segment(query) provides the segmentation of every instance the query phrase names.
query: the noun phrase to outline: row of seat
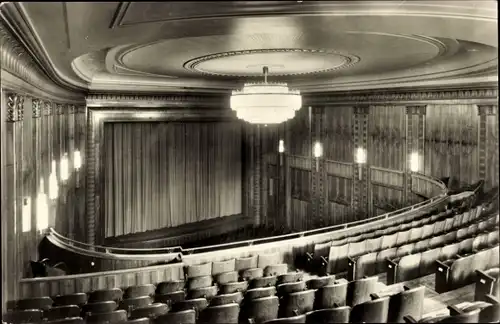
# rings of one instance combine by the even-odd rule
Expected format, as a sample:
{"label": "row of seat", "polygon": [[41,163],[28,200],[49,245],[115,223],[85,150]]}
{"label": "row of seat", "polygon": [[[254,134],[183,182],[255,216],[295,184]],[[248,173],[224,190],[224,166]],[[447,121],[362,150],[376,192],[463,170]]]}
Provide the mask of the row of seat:
{"label": "row of seat", "polygon": [[483,230],[492,224],[495,224],[495,218],[490,218],[476,224],[466,226],[457,230],[431,237],[423,238],[417,241],[403,245],[360,255],[356,258],[349,256],[348,273],[348,278],[356,278],[378,274],[386,271],[388,259],[392,268],[396,267],[403,256],[424,251],[428,249],[437,247],[446,243],[450,243],[458,239],[459,240],[476,235],[479,228]]}
{"label": "row of seat", "polygon": [[425,225],[395,232],[392,234],[387,234],[365,240],[348,243],[338,246],[331,246],[328,259],[327,273],[336,273],[348,270],[348,258],[354,259],[364,254],[397,247],[405,244],[444,233],[458,227],[463,226],[470,221],[470,217],[462,217],[466,214],[458,214],[460,215],[449,216],[448,218]]}
{"label": "row of seat", "polygon": [[387,258],[387,280],[388,284],[410,280],[433,273],[436,268],[435,265],[438,260],[445,261],[461,253],[469,253],[473,252],[474,245],[478,248],[482,248],[498,244],[498,228],[494,228],[489,232],[483,233],[474,238],[467,239],[451,244],[447,244],[424,251],[411,254],[401,257],[397,263]]}
{"label": "row of seat", "polygon": [[[476,275],[476,270],[488,270],[494,268],[498,268],[500,262],[499,249],[498,245],[491,248],[486,248],[478,252],[467,255],[457,255],[445,261],[441,261],[437,260],[435,283],[435,288],[436,292],[440,293],[459,288],[474,282]],[[495,244],[498,243],[498,231],[497,236]]]}
{"label": "row of seat", "polygon": [[411,316],[405,316],[404,319],[406,323],[498,323],[500,320],[500,301],[497,297],[490,295],[486,295],[484,301],[474,302],[467,302],[460,305],[447,306],[447,314],[426,317],[419,320],[414,318]]}

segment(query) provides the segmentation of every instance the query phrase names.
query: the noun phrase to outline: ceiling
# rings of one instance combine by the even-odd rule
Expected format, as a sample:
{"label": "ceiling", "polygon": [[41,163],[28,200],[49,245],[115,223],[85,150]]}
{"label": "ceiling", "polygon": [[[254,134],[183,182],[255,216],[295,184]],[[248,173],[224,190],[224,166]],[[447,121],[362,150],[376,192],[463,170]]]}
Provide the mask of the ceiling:
{"label": "ceiling", "polygon": [[225,92],[239,87],[244,83],[262,79],[262,66],[269,66],[270,81],[283,81],[304,92],[443,86],[497,82],[497,1],[449,1],[230,1],[208,2],[38,2],[8,3],[0,13],[43,61],[48,65],[56,79],[67,86],[88,89],[95,92],[111,91],[164,92],[171,90]]}

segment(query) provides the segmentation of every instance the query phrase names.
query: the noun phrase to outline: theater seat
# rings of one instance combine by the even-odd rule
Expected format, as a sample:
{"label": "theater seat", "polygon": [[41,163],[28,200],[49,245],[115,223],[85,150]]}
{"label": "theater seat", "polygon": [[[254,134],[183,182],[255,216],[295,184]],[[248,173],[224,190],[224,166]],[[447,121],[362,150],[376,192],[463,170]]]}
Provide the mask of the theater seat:
{"label": "theater seat", "polygon": [[90,303],[108,301],[114,301],[119,302],[123,297],[123,291],[119,288],[113,288],[111,289],[105,289],[92,291],[89,295],[88,303],[89,302]]}
{"label": "theater seat", "polygon": [[16,308],[20,310],[33,309],[37,309],[46,310],[53,306],[53,300],[49,297],[35,297],[33,298],[28,298],[17,300],[16,304]]}
{"label": "theater seat", "polygon": [[268,277],[253,278],[253,279],[249,281],[249,288],[251,289],[267,287],[275,286],[277,283],[277,277],[275,276],[266,276]]}
{"label": "theater seat", "polygon": [[246,292],[248,288],[248,282],[246,281],[242,281],[238,282],[233,282],[219,285],[219,293],[222,294],[227,294],[237,292]]}
{"label": "theater seat", "polygon": [[273,285],[272,287],[267,287],[251,289],[247,290],[245,296],[245,300],[249,300],[273,296],[276,294],[276,289]]}
{"label": "theater seat", "polygon": [[277,295],[279,296],[283,296],[290,293],[302,291],[306,290],[306,282],[304,281],[298,281],[300,282],[286,283],[278,285],[277,286]]}
{"label": "theater seat", "polygon": [[347,295],[347,305],[353,307],[357,305],[371,300],[370,294],[376,292],[378,281],[378,277],[374,276],[375,277],[370,277],[357,280],[349,282],[348,286]]}
{"label": "theater seat", "polygon": [[258,256],[251,256],[249,257],[237,258],[235,261],[235,271],[239,272],[243,270],[254,268],[258,268]]}
{"label": "theater seat", "polygon": [[277,284],[281,284],[286,283],[295,282],[303,280],[304,274],[303,272],[291,272],[277,276]]}
{"label": "theater seat", "polygon": [[178,302],[185,300],[186,294],[186,292],[182,290],[182,291],[167,293],[160,295],[159,294],[155,295],[154,300],[157,303],[164,303],[170,305],[172,305]]}
{"label": "theater seat", "polygon": [[350,323],[385,323],[388,321],[389,303],[389,297],[383,297],[378,299],[372,300],[357,304],[353,307],[350,316]]}
{"label": "theater seat", "polygon": [[54,297],[54,304],[59,306],[70,305],[76,305],[80,307],[85,304],[87,303],[88,298],[87,294],[83,293],[77,293],[73,294],[61,295]]}
{"label": "theater seat", "polygon": [[246,269],[241,272],[241,278],[244,280],[251,281],[251,280],[256,278],[260,278],[264,276],[264,270],[261,268],[248,268],[250,269]]}
{"label": "theater seat", "polygon": [[200,288],[208,287],[212,286],[213,282],[213,280],[212,276],[201,276],[199,277],[194,277],[189,279],[187,283],[187,286],[188,290],[192,290]]}
{"label": "theater seat", "polygon": [[332,284],[335,282],[335,275],[331,275],[327,276],[324,276],[307,280],[306,285],[308,289],[318,289],[325,286]]}
{"label": "theater seat", "polygon": [[63,306],[59,306],[53,307],[49,309],[44,312],[44,317],[48,320],[55,320],[59,319],[75,317],[79,317],[81,312],[80,308],[78,306],[74,305],[65,305]]}
{"label": "theater seat", "polygon": [[197,317],[200,312],[207,307],[208,307],[208,301],[204,298],[199,298],[195,299],[188,299],[177,303],[173,305],[172,306],[173,311],[177,312],[186,310],[193,309],[196,311]]}
{"label": "theater seat", "polygon": [[34,323],[41,322],[43,317],[43,311],[38,309],[29,309],[25,310],[18,310],[10,311],[3,315],[2,320],[3,322],[8,323],[18,324],[25,323]]}
{"label": "theater seat", "polygon": [[130,319],[136,319],[145,317],[148,318],[154,318],[165,314],[169,312],[169,307],[167,304],[161,303],[152,303],[154,304],[138,307],[132,310],[130,314]]}
{"label": "theater seat", "polygon": [[240,308],[238,304],[233,303],[229,304],[208,307],[201,312],[197,323],[208,324],[238,324]]}
{"label": "theater seat", "polygon": [[315,300],[315,309],[325,309],[334,308],[337,306],[346,306],[347,295],[348,283],[344,278],[335,282],[331,285],[328,285],[318,289],[316,293]]}
{"label": "theater seat", "polygon": [[116,311],[104,313],[94,313],[87,315],[86,319],[85,319],[87,323],[108,323],[110,324],[115,323],[119,323],[123,322],[127,320],[127,312],[124,310],[118,310]]}
{"label": "theater seat", "polygon": [[204,298],[208,300],[209,300],[218,293],[218,287],[216,286],[210,286],[208,287],[204,287],[191,290],[188,292],[189,299]]}
{"label": "theater seat", "polygon": [[228,272],[220,273],[214,276],[214,281],[218,284],[224,284],[232,282],[237,282],[239,278],[239,276],[238,272],[234,271],[230,272]]}
{"label": "theater seat", "polygon": [[275,264],[264,267],[264,273],[263,271],[264,276],[278,276],[286,274],[288,271],[288,265],[286,264]]}
{"label": "theater seat", "polygon": [[88,303],[82,306],[82,310],[84,314],[87,313],[108,313],[114,311],[118,308],[118,304],[114,301],[104,301],[100,302]]}
{"label": "theater seat", "polygon": [[350,313],[352,308],[348,306],[341,306],[335,308],[321,309],[313,311],[307,314],[306,323],[309,324],[321,324],[342,323],[349,323]]}
{"label": "theater seat", "polygon": [[131,286],[126,289],[124,293],[124,298],[131,298],[145,296],[154,296],[156,289],[155,285],[151,284],[147,284],[143,285]]}
{"label": "theater seat", "polygon": [[301,315],[313,310],[315,294],[315,290],[311,290],[313,289],[303,291],[290,293],[284,296],[280,301],[279,313],[279,317],[291,317],[297,315]]}
{"label": "theater seat", "polygon": [[215,306],[228,304],[233,303],[241,304],[241,303],[243,299],[243,294],[240,292],[234,292],[236,293],[227,294],[223,294],[215,296],[211,299],[210,304],[211,306]]}
{"label": "theater seat", "polygon": [[278,318],[279,300],[277,296],[271,296],[269,297],[260,298],[249,300],[245,305],[245,316],[250,319],[251,319],[256,323],[260,323]]}
{"label": "theater seat", "polygon": [[83,318],[79,317],[72,317],[70,318],[66,318],[50,321],[44,322],[44,324],[85,324],[86,322]]}
{"label": "theater seat", "polygon": [[166,282],[162,282],[158,283],[156,290],[156,294],[161,295],[179,291],[183,290],[185,287],[185,281],[170,281]]}
{"label": "theater seat", "polygon": [[153,303],[153,298],[149,296],[140,296],[142,297],[137,297],[125,299],[122,300],[119,306],[119,308],[125,310],[130,311],[136,308],[145,306],[149,305]]}
{"label": "theater seat", "polygon": [[192,309],[187,309],[187,310],[175,312],[171,312],[164,315],[158,317],[154,319],[154,323],[157,324],[196,324],[196,311]]}
{"label": "theater seat", "polygon": [[306,322],[306,315],[303,314],[303,315],[294,316],[285,318],[280,318],[264,322],[264,324],[305,324]]}

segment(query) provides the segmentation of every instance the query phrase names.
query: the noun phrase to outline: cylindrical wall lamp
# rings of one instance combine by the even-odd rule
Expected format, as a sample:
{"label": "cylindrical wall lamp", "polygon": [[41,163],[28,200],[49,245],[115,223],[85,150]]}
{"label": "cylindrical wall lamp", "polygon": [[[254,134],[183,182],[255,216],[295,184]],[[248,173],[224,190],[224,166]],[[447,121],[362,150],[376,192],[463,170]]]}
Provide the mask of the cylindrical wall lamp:
{"label": "cylindrical wall lamp", "polygon": [[37,229],[41,232],[46,229],[48,228],[48,209],[47,196],[44,192],[44,182],[42,178],[40,181],[40,191],[37,197],[37,202],[36,200],[37,208]]}
{"label": "cylindrical wall lamp", "polygon": [[22,232],[30,232],[31,230],[31,198],[26,196],[23,200],[22,217]]}
{"label": "cylindrical wall lamp", "polygon": [[410,154],[410,171],[415,173],[419,171],[420,164],[419,161],[419,156],[418,152],[414,152]]}
{"label": "cylindrical wall lamp", "polygon": [[320,170],[319,169],[319,160],[323,155],[323,148],[322,143],[318,142],[315,142],[313,150],[313,155],[316,159],[316,171]]}
{"label": "cylindrical wall lamp", "polygon": [[283,154],[285,151],[285,149],[284,140],[279,140],[278,146],[279,158],[279,165],[282,166],[283,164]]}
{"label": "cylindrical wall lamp", "polygon": [[358,179],[361,180],[362,180],[362,165],[366,163],[366,150],[363,148],[359,147],[356,149],[355,158],[355,163],[359,164],[358,165]]}
{"label": "cylindrical wall lamp", "polygon": [[75,150],[73,154],[74,168],[76,172],[76,188],[79,188],[80,186],[80,176],[79,172],[81,167],[81,157],[80,152],[79,150]]}
{"label": "cylindrical wall lamp", "polygon": [[53,200],[57,198],[59,189],[56,174],[56,162],[54,159],[52,162],[52,170],[49,176],[49,199]]}

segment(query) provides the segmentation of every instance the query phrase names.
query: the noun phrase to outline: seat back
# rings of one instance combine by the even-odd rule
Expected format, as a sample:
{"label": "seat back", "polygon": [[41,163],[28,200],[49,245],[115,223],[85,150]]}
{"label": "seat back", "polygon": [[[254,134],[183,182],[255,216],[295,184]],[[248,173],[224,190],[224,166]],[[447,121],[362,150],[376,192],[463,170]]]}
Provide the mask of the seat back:
{"label": "seat back", "polygon": [[469,312],[447,317],[437,322],[438,323],[478,323],[479,321],[479,315],[481,311],[480,309],[476,309]]}
{"label": "seat back", "polygon": [[258,256],[257,267],[260,268],[264,269],[268,266],[272,265],[281,264],[283,260],[282,259],[279,252],[275,252],[273,253],[263,254],[259,254]]}
{"label": "seat back", "polygon": [[145,296],[154,296],[156,290],[156,286],[152,284],[143,284],[145,285],[141,285],[131,286],[125,289],[124,298],[131,298]]}
{"label": "seat back", "polygon": [[89,295],[88,302],[91,303],[107,301],[114,301],[119,302],[123,297],[123,291],[119,288],[113,288],[109,289],[105,289],[92,291]]}
{"label": "seat back", "polygon": [[286,264],[275,264],[264,267],[264,273],[263,271],[264,276],[278,276],[286,274],[288,271],[288,265]]}
{"label": "seat back", "polygon": [[305,324],[306,322],[306,315],[297,315],[299,316],[295,316],[284,318],[280,318],[264,322],[263,324]]}
{"label": "seat back", "polygon": [[411,229],[409,229],[407,230],[401,231],[397,233],[396,246],[400,246],[409,242],[410,234],[411,233]]}
{"label": "seat back", "polygon": [[354,279],[360,279],[364,277],[365,276],[372,276],[377,274],[377,256],[378,252],[372,252],[360,256],[357,260],[355,266],[355,275]]}
{"label": "seat back", "polygon": [[205,298],[209,300],[218,293],[218,287],[216,286],[208,286],[210,287],[205,287],[194,289],[189,291],[189,298],[192,299],[201,298]]}
{"label": "seat back", "polygon": [[208,287],[212,286],[213,282],[213,280],[212,276],[208,275],[209,276],[203,276],[190,278],[187,283],[187,286],[188,290],[198,289],[199,288]]}
{"label": "seat back", "polygon": [[207,263],[195,265],[190,265],[185,267],[185,274],[187,278],[191,278],[207,276],[211,276],[212,274],[212,262]]}
{"label": "seat back", "polygon": [[348,252],[347,255],[353,257],[357,257],[362,254],[366,251],[366,242],[367,241],[363,240],[358,242],[353,242],[349,244]]}
{"label": "seat back", "polygon": [[158,283],[156,290],[156,294],[161,295],[180,291],[184,289],[185,287],[185,281],[181,280],[177,281],[170,281],[162,282]]}
{"label": "seat back", "polygon": [[240,292],[236,292],[234,293],[217,295],[212,298],[209,305],[214,306],[223,305],[233,303],[241,304],[241,303],[243,299],[243,294]]}
{"label": "seat back", "polygon": [[320,309],[333,308],[337,306],[345,306],[347,297],[348,282],[345,280],[340,280],[331,285],[327,285],[317,290],[315,298],[315,309]]}
{"label": "seat back", "polygon": [[87,313],[107,313],[115,311],[117,309],[118,305],[115,301],[102,301],[100,302],[88,303],[82,306],[82,310],[84,314]]}
{"label": "seat back", "polygon": [[419,271],[421,261],[422,253],[416,253],[402,257],[399,262],[396,277],[396,282],[401,282],[419,277],[420,275]]}
{"label": "seat back", "polygon": [[289,272],[289,273],[278,275],[277,280],[277,284],[281,284],[286,283],[295,282],[303,280],[304,274],[303,272]]}
{"label": "seat back", "polygon": [[149,324],[151,323],[151,319],[147,317],[142,317],[144,318],[129,319],[128,321],[124,322],[124,324]]}
{"label": "seat back", "polygon": [[223,284],[231,282],[237,282],[239,278],[239,276],[238,272],[234,271],[230,271],[232,272],[228,272],[220,273],[214,276],[214,281],[218,284]]}
{"label": "seat back", "polygon": [[393,247],[394,248],[389,248],[378,252],[376,260],[377,269],[377,273],[385,272],[386,270],[386,258],[392,259],[396,256],[397,250],[397,248]]}
{"label": "seat back", "polygon": [[169,307],[167,304],[161,303],[155,303],[153,304],[136,308],[131,312],[130,317],[132,319],[145,318],[143,317],[150,318],[154,318],[165,314],[169,312]]}
{"label": "seat back", "polygon": [[34,323],[41,322],[43,317],[43,311],[38,309],[28,309],[26,310],[16,310],[7,312],[2,318],[3,322],[8,323],[20,324],[23,323]]}
{"label": "seat back", "polygon": [[277,286],[277,294],[278,296],[282,296],[290,293],[302,291],[306,289],[306,282],[304,281],[298,281],[300,282],[286,283],[278,285]]}
{"label": "seat back", "polygon": [[321,309],[313,311],[307,314],[306,323],[309,324],[319,324],[342,323],[349,323],[349,320],[351,309],[349,306],[343,306],[339,307],[326,309]]}
{"label": "seat back", "polygon": [[251,289],[268,287],[275,286],[277,283],[277,277],[275,276],[270,276],[266,277],[254,278],[249,282],[249,288]]}
{"label": "seat back", "polygon": [[239,272],[243,270],[254,268],[258,268],[258,256],[257,255],[253,256],[240,258],[235,259],[235,271]]}
{"label": "seat back", "polygon": [[411,242],[415,242],[422,238],[423,236],[423,227],[421,226],[417,226],[419,227],[414,227],[410,230],[409,241]]}
{"label": "seat back", "polygon": [[196,311],[192,309],[176,312],[171,312],[160,316],[155,319],[154,318],[154,323],[157,324],[196,324]]}
{"label": "seat back", "polygon": [[130,311],[136,308],[145,306],[149,305],[153,303],[153,298],[149,296],[142,296],[140,297],[136,297],[124,299],[120,302],[119,308],[125,310]]}
{"label": "seat back", "polygon": [[425,295],[425,286],[420,286],[411,289],[405,290],[394,295],[390,296],[389,305],[388,322],[393,323],[404,323],[403,317],[409,315],[418,320],[420,320],[422,316],[423,310],[423,306]]}
{"label": "seat back", "polygon": [[384,297],[378,299],[366,301],[362,303],[355,305],[352,309],[350,316],[350,323],[388,323],[389,301],[389,297]]}
{"label": "seat back", "polygon": [[335,280],[335,275],[327,275],[329,276],[324,276],[311,279],[310,279],[306,281],[306,285],[308,289],[318,289],[327,285],[333,284]]}
{"label": "seat back", "polygon": [[348,243],[337,246],[331,246],[328,257],[328,261],[327,272],[330,273],[337,273],[347,269],[347,258],[349,250],[349,243]]}
{"label": "seat back", "polygon": [[159,294],[155,295],[154,301],[157,303],[164,303],[170,305],[172,305],[178,302],[185,300],[186,296],[186,292],[183,290],[180,291],[162,294]]}
{"label": "seat back", "polygon": [[241,272],[241,276],[243,280],[245,280],[249,281],[256,278],[260,278],[264,276],[264,269],[260,268],[250,268],[242,271]]}
{"label": "seat back", "polygon": [[68,318],[59,319],[45,322],[43,323],[45,324],[85,324],[85,322],[83,318],[79,317],[70,317]]}
{"label": "seat back", "polygon": [[242,281],[238,282],[233,282],[219,285],[219,293],[222,294],[227,294],[237,292],[246,292],[248,288],[248,282],[246,281]]}
{"label": "seat back", "polygon": [[419,270],[419,276],[424,276],[433,273],[435,268],[435,261],[438,260],[439,256],[441,252],[442,248],[438,247],[421,253],[421,258]]}
{"label": "seat back", "polygon": [[215,324],[238,324],[240,308],[238,304],[232,303],[228,304],[208,307],[201,312],[199,318],[198,323]]}
{"label": "seat back", "polygon": [[20,310],[35,309],[39,309],[46,310],[53,306],[53,300],[49,297],[45,296],[43,297],[38,297],[21,299],[16,302],[16,308]]}
{"label": "seat back", "polygon": [[196,310],[197,318],[199,313],[207,307],[208,307],[209,304],[206,298],[199,298],[195,299],[188,299],[177,303],[171,306],[174,311],[182,311],[192,309]]}
{"label": "seat back", "polygon": [[86,320],[87,323],[118,323],[123,322],[127,320],[127,312],[124,310],[117,310],[117,311],[102,313],[91,313],[87,315]]}
{"label": "seat back", "polygon": [[245,299],[250,299],[248,300],[266,297],[273,296],[276,294],[276,289],[273,285],[272,287],[266,287],[251,289],[247,290],[245,295]]}
{"label": "seat back", "polygon": [[250,300],[246,303],[245,316],[247,318],[252,318],[257,323],[263,322],[275,319],[278,317],[279,304],[279,300],[277,296],[268,296],[270,297],[259,298]]}
{"label": "seat back", "polygon": [[214,276],[218,274],[235,271],[236,259],[232,259],[221,261],[214,261],[212,264],[212,268],[211,275]]}
{"label": "seat back", "polygon": [[378,277],[374,276],[372,277],[364,278],[356,280],[349,282],[348,286],[347,295],[347,305],[352,307],[358,304],[360,304],[370,300],[370,294],[375,293],[378,282]]}
{"label": "seat back", "polygon": [[75,305],[65,305],[63,306],[59,306],[53,307],[45,311],[45,318],[50,321],[50,320],[54,320],[66,318],[76,317],[80,317],[80,315],[81,311],[79,307]]}
{"label": "seat back", "polygon": [[283,297],[280,302],[279,313],[279,317],[291,317],[297,315],[301,315],[313,310],[315,294],[315,290],[310,289],[303,291],[291,293],[284,296]]}
{"label": "seat back", "polygon": [[61,295],[54,297],[54,304],[59,306],[70,305],[74,305],[81,306],[87,303],[88,298],[87,294],[83,293],[73,293],[75,294]]}

